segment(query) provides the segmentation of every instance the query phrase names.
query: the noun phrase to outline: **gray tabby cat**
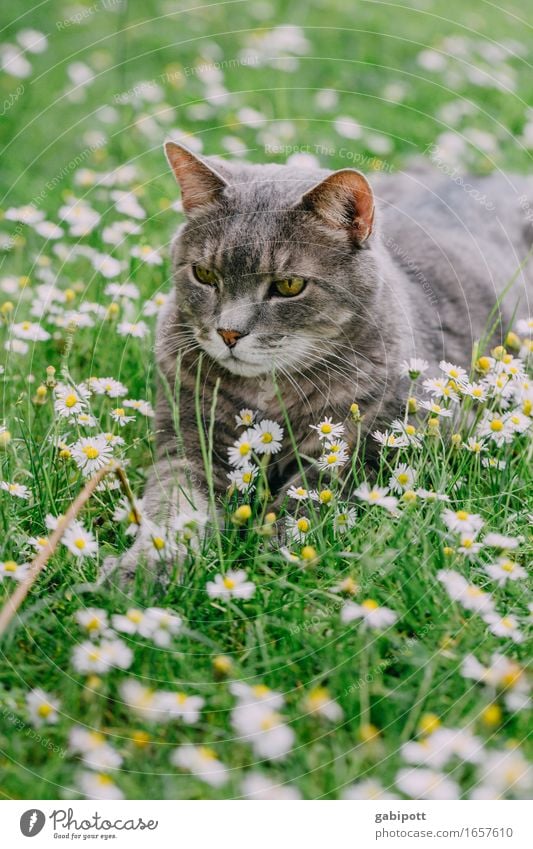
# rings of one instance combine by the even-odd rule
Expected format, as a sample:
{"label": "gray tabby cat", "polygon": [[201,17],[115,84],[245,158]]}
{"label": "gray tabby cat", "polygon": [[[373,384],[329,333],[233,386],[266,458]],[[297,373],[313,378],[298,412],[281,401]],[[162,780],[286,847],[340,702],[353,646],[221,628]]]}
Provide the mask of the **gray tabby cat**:
{"label": "gray tabby cat", "polygon": [[[166,154],[181,188],[186,223],[179,229],[172,248],[174,286],[158,322],[156,355],[165,388],[159,387],[156,418],[157,456],[146,490],[147,514],[161,523],[175,512],[190,514],[193,507],[206,510],[206,488],[195,411],[195,382],[199,351],[204,352],[201,397],[203,419],[208,422],[214,385],[220,379],[216,419],[214,470],[216,491],[223,494],[228,485],[227,449],[235,439],[234,416],[242,408],[258,409],[262,416],[283,421],[272,376],[274,372],[301,454],[313,456],[319,449],[310,426],[328,415],[345,422],[352,401],[360,405],[365,433],[385,425],[400,413],[408,389],[399,364],[411,356],[423,357],[436,366],[441,358],[468,365],[473,342],[482,336],[490,310],[530,249],[533,235],[519,202],[520,191],[508,177],[498,175],[470,179],[471,193],[430,167],[402,174],[376,176],[373,188],[362,174],[349,168],[334,173],[274,165],[252,165],[196,156],[182,146],[168,142]],[[272,492],[283,492],[298,475],[294,456],[288,446],[271,460],[269,475]],[[521,316],[528,313],[525,272],[520,271],[500,315],[494,339],[501,342],[518,300]],[[179,359],[179,422],[183,445],[177,438],[169,392],[174,390]],[[138,551],[125,558],[125,570],[135,569]],[[480,194],[491,202],[480,203]]]}

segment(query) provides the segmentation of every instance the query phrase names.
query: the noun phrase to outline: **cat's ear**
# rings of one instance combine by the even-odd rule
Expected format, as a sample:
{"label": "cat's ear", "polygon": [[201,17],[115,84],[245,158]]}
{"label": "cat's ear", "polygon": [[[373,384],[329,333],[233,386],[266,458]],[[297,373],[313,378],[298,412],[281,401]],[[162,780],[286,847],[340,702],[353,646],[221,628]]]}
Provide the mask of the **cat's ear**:
{"label": "cat's ear", "polygon": [[183,146],[168,140],[165,144],[166,156],[181,189],[183,206],[187,214],[216,201],[228,183],[222,175],[200,158]]}
{"label": "cat's ear", "polygon": [[298,203],[298,208],[312,211],[332,227],[348,231],[352,238],[359,243],[363,243],[371,234],[374,221],[374,197],[370,184],[364,175],[355,169],[343,169],[332,174],[306,192]]}

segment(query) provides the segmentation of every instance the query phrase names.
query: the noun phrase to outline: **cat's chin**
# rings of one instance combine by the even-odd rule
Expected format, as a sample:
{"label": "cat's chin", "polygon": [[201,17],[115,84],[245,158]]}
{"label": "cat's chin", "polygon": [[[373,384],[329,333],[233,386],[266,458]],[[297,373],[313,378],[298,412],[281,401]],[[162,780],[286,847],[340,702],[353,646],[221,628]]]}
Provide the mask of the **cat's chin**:
{"label": "cat's chin", "polygon": [[254,377],[271,373],[273,367],[266,363],[264,364],[247,362],[234,356],[230,356],[221,360],[217,358],[217,362],[224,368],[232,374],[242,377]]}

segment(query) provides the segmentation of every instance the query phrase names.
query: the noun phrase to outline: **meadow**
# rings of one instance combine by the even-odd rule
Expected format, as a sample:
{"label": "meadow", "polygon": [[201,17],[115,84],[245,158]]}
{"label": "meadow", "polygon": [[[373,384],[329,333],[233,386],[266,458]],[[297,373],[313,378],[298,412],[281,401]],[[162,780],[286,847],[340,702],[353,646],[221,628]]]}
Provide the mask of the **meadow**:
{"label": "meadow", "polygon": [[[531,318],[520,314],[503,347],[491,350],[480,339],[468,363],[442,363],[439,375],[419,363],[405,363],[412,380],[405,415],[374,438],[382,444],[377,478],[368,479],[361,452],[343,445],[342,422],[316,422],[325,467],[317,492],[292,491],[275,515],[263,499],[260,475],[245,478],[238,460],[219,526],[181,526],[172,540],[151,532],[150,563],[167,555],[173,565],[164,586],[144,564],[131,585],[101,581],[104,560],[127,550],[139,529],[134,509],[110,475],[95,492],[65,535],[0,640],[0,794],[5,799],[104,798],[332,798],[524,798],[531,792],[528,639],[532,607],[527,593],[533,516],[532,449]],[[200,4],[114,0],[73,4],[51,0],[35,7],[25,2],[3,9],[0,86],[3,144],[0,211],[0,606],[14,593],[62,516],[94,473],[114,459],[124,467],[142,519],[142,493],[154,446],[154,323],[171,285],[168,242],[183,217],[177,186],[161,151],[164,138],[181,140],[197,152],[330,168],[357,167],[367,173],[400,171],[410,159],[438,149],[438,165],[457,181],[463,172],[528,171],[533,143],[533,88],[524,7],[437,0],[396,4],[378,2],[282,4],[281,0]],[[269,462],[254,411],[235,410],[235,440],[248,433],[252,467]],[[216,441],[216,409],[213,421],[201,422],[208,476]],[[290,421],[268,423],[275,443],[290,444]],[[336,453],[350,466],[351,496],[338,480]],[[365,413],[355,399],[345,416],[359,422]],[[284,546],[277,542],[280,527],[288,528]]]}

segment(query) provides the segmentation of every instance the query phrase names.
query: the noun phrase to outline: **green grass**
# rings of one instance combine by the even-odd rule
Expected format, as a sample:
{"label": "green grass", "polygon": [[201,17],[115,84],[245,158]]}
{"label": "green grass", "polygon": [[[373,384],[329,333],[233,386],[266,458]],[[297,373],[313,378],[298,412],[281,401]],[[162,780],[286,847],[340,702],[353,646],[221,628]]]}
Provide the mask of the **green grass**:
{"label": "green grass", "polygon": [[[219,540],[210,531],[199,553],[190,553],[165,588],[151,584],[141,572],[132,588],[94,587],[104,556],[124,550],[130,542],[112,516],[119,494],[96,494],[81,517],[99,539],[99,557],[78,564],[63,548],[50,560],[1,644],[0,699],[0,793],[7,798],[67,798],[79,793],[80,762],[68,749],[68,734],[75,724],[101,730],[124,761],[111,776],[126,798],[233,798],[242,795],[243,776],[257,769],[272,780],[296,785],[305,798],[338,797],[346,786],[371,776],[396,793],[395,778],[404,764],[400,744],[419,735],[422,715],[434,712],[446,728],[468,728],[484,740],[486,753],[515,745],[527,752],[527,713],[508,710],[503,693],[463,678],[459,669],[470,652],[486,665],[494,651],[525,664],[528,647],[491,634],[481,616],[451,601],[436,575],[441,568],[453,568],[493,595],[498,610],[517,616],[525,630],[528,611],[523,580],[497,587],[481,568],[495,556],[486,548],[473,560],[444,548],[457,545],[441,520],[443,504],[426,502],[403,506],[399,518],[357,501],[357,524],[344,536],[334,535],[332,508],[317,511],[310,540],[318,555],[311,564],[288,563],[256,520],[264,506],[254,501],[252,519],[239,529],[230,520],[235,507],[246,499],[233,496],[225,506],[226,524]],[[118,281],[131,280],[142,292],[134,312],[149,298],[169,288],[168,242],[181,216],[168,207],[178,194],[160,149],[165,134],[176,127],[200,139],[206,153],[222,153],[227,135],[241,140],[251,161],[285,160],[264,151],[274,142],[314,153],[325,168],[356,164],[346,152],[356,152],[364,168],[398,168],[451,129],[439,109],[455,100],[472,106],[455,128],[461,138],[482,131],[482,146],[465,144],[461,157],[473,170],[528,169],[529,157],[523,135],[533,83],[526,55],[480,63],[492,73],[504,70],[513,78],[512,90],[476,85],[464,75],[488,45],[527,41],[520,7],[438,0],[420,9],[417,4],[358,3],[350,12],[342,1],[288,7],[277,0],[273,4],[230,2],[179,13],[173,4],[149,2],[116,9],[98,7],[82,24],[61,25],[74,10],[56,1],[18,11],[20,19],[4,20],[3,40],[13,42],[19,30],[29,25],[49,34],[50,48],[30,57],[33,73],[23,81],[0,72],[4,143],[1,210],[32,202],[53,222],[68,196],[85,197],[104,218],[88,237],[60,239],[69,248],[78,242],[108,254],[112,246],[102,240],[103,227],[120,218],[106,191],[74,182],[82,167],[100,173],[132,161],[139,171],[132,185],[148,214],[140,236],[125,241],[112,253],[126,265]],[[76,382],[110,374],[128,386],[128,397],[154,400],[153,317],[147,338],[126,340],[115,333],[125,310],[72,333],[43,321],[52,339],[32,345],[24,356],[3,350],[12,322],[28,320],[35,290],[48,268],[58,289],[73,292],[73,309],[87,301],[109,306],[105,280],[83,256],[64,262],[34,230],[4,219],[0,232],[10,243],[1,257],[0,300],[14,303],[2,311],[2,419],[11,436],[0,456],[0,478],[30,487],[29,501],[1,492],[0,561],[29,559],[28,537],[45,535],[45,515],[63,513],[84,484],[75,464],[58,456],[57,438],[77,439],[76,431],[54,416],[52,387],[37,397],[49,366]],[[482,515],[487,530],[526,537],[516,558],[527,566],[527,516],[532,514],[531,449],[526,434],[490,454],[507,462],[504,470],[482,468],[476,455],[452,447],[444,427],[442,436],[425,436],[422,450],[402,452],[401,459],[417,469],[419,486],[450,495],[454,507]],[[71,652],[85,637],[75,619],[76,610],[92,606],[122,614],[131,606],[173,608],[185,624],[166,650],[138,637],[128,638],[135,655],[129,671],[109,671],[93,680],[74,671]],[[286,697],[282,715],[295,731],[295,744],[285,760],[260,765],[250,746],[232,732],[230,680],[266,684]],[[204,119],[192,108],[205,103],[205,85],[191,69],[210,61],[234,60],[252,37],[281,22],[301,26],[309,43],[295,70],[230,63],[222,70],[228,101],[213,101]],[[118,686],[130,676],[158,690],[179,689],[206,699],[198,723],[146,723],[121,704]],[[349,575],[360,587],[354,601],[371,598],[397,612],[397,623],[384,633],[341,622],[340,611],[346,599],[331,589]],[[170,752],[185,741],[212,747],[230,771],[229,781],[217,790],[171,765]],[[141,494],[155,439],[151,420],[140,416],[123,430],[129,477],[136,495]],[[257,591],[249,602],[215,602],[206,594],[206,580],[231,567],[245,568]],[[33,729],[25,704],[26,692],[38,686],[61,700],[59,723]],[[313,687],[324,685],[345,715],[336,723],[304,714],[304,698]],[[80,103],[66,97],[68,64],[85,61],[96,75]],[[120,105],[120,95],[144,81],[156,81],[164,90],[155,103]],[[466,797],[479,779],[476,767],[453,760],[445,768]],[[444,50],[451,76],[422,69],[416,57],[424,49]],[[145,266],[129,256],[133,244],[163,247],[163,266]],[[343,139],[333,127],[337,115],[354,117],[364,129],[359,140]],[[113,400],[97,398],[90,401],[102,429],[111,431]],[[242,108],[258,109],[267,122],[260,130],[240,123]],[[386,486],[397,458],[390,450],[383,455],[377,481]],[[320,110],[314,98],[324,87],[338,91],[337,105]],[[221,654],[232,660],[228,674],[218,674],[212,661]],[[110,123],[102,123],[95,113],[105,103],[117,110]],[[502,710],[495,724],[487,723],[483,710],[495,702]],[[13,581],[0,582],[0,603],[12,592]],[[155,119],[149,135],[138,126],[143,115]],[[4,281],[29,278],[13,295]],[[444,38],[465,38],[465,55]],[[400,102],[391,100],[391,85],[403,87]],[[360,484],[365,471],[356,460],[353,475]],[[526,791],[521,783],[505,792],[521,797]],[[375,134],[391,149],[376,148]]]}

